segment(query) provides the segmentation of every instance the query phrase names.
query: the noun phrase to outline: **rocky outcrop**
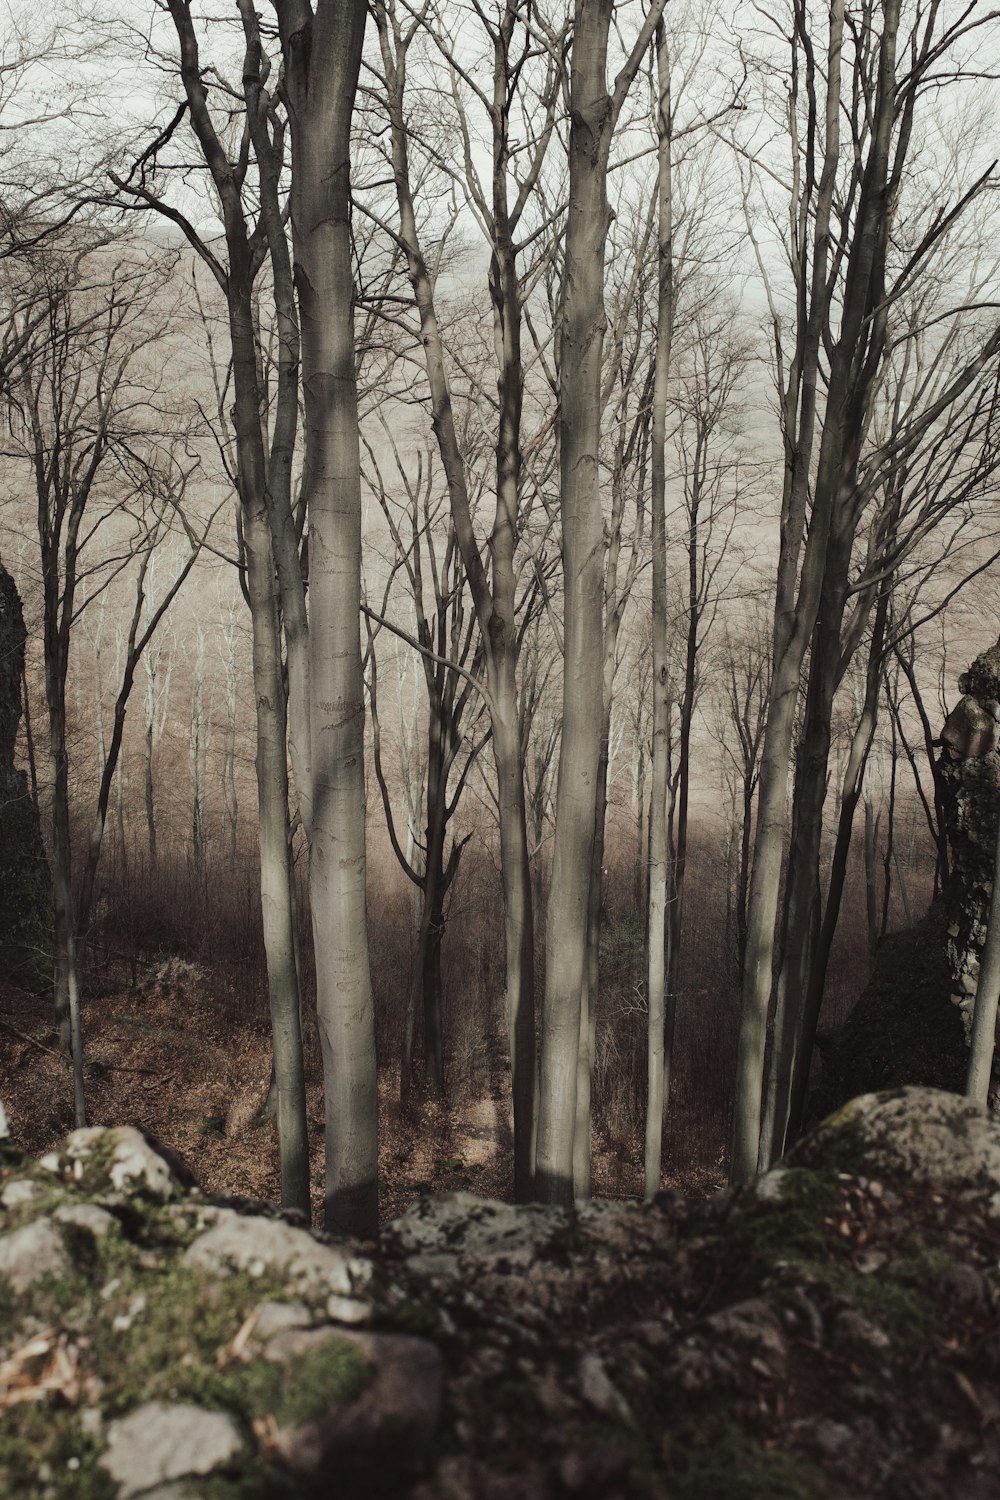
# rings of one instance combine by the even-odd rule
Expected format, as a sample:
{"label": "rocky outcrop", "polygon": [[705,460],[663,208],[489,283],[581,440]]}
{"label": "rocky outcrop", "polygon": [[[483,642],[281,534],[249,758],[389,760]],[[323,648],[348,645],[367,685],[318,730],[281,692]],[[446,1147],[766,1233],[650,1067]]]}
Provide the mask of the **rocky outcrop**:
{"label": "rocky outcrop", "polygon": [[0,1156],[0,1492],[46,1500],[203,1500],[335,1494],[345,1500],[559,1500],[563,1497],[668,1497],[672,1500],[928,1500],[993,1498],[1000,1464],[1000,1276],[1000,1124],[959,1097],[929,1090],[903,1090],[854,1101],[751,1187],[704,1203],[663,1196],[650,1206],[604,1201],[568,1210],[504,1205],[459,1194],[421,1201],[370,1244],[331,1243],[274,1214],[248,1213],[185,1188],[138,1131],[80,1131],[39,1162]]}
{"label": "rocky outcrop", "polygon": [[968,1064],[968,1046],[959,1011],[950,1003],[951,981],[946,951],[947,919],[940,899],[912,929],[890,933],[879,947],[868,983],[843,1024],[818,1036],[822,1065],[820,1078],[809,1103],[808,1123],[815,1123],[859,1095],[912,1085],[962,1091]]}
{"label": "rocky outcrop", "polygon": [[48,948],[49,882],[37,807],[29,794],[25,774],[16,766],[15,753],[21,714],[21,686],[24,667],[26,636],[21,603],[12,576],[0,565],[0,977],[25,986],[44,981]]}
{"label": "rocky outcrop", "polygon": [[[1000,806],[1000,642],[979,656],[959,681],[960,700],[947,719],[941,735],[942,750],[937,769],[943,795],[951,868],[945,899],[947,912],[947,955],[950,969],[952,1001],[960,1010],[968,1035],[970,1029],[992,889],[994,854]],[[992,1095],[996,1098],[998,1081],[995,1077]]]}

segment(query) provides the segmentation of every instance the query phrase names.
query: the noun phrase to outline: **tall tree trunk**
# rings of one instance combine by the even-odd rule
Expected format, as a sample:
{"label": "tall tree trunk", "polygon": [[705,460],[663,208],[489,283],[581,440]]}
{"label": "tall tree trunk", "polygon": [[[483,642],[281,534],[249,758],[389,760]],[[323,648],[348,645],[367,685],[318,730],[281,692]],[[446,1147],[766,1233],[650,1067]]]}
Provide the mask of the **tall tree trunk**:
{"label": "tall tree trunk", "polygon": [[207,728],[204,701],[204,637],[199,628],[198,647],[194,671],[189,729],[189,769],[191,785],[191,847],[196,877],[203,879],[205,871],[205,798],[204,775],[207,748],[206,743]]}
{"label": "tall tree trunk", "polygon": [[[876,941],[883,939],[887,933],[890,914],[892,879],[892,869],[895,852],[895,824],[897,769],[897,750],[895,721],[891,721],[890,778],[886,822],[886,841],[884,857],[884,881],[881,920]],[[874,961],[874,946],[870,955]]]}
{"label": "tall tree trunk", "polygon": [[148,855],[151,867],[155,867],[157,863],[157,838],[155,814],[153,756],[153,738],[154,728],[152,720],[147,711],[147,717],[144,736],[144,803],[146,819]]}
{"label": "tall tree trunk", "polygon": [[655,0],[609,95],[606,74],[612,0],[576,0],[570,83],[569,188],[559,359],[560,501],[564,583],[563,707],[552,874],[546,931],[546,983],[541,1032],[540,1095],[536,1161],[536,1194],[544,1202],[569,1204],[573,1199],[573,1159],[582,999],[586,973],[590,876],[594,850],[602,712],[602,679],[593,666],[603,660],[604,577],[600,471],[603,343],[607,325],[604,303],[604,254],[610,219],[607,191],[608,160],[615,126],[629,88],[664,7]]}
{"label": "tall tree trunk", "polygon": [[820,929],[812,947],[807,990],[799,1022],[799,1032],[787,1056],[777,1064],[787,1069],[782,1090],[783,1111],[779,1128],[772,1125],[767,1141],[769,1163],[797,1139],[802,1127],[806,1101],[806,1087],[832,946],[838,923],[847,874],[855,813],[862,794],[865,771],[876,729],[889,592],[887,585],[879,597],[868,657],[865,694],[861,715],[853,736],[842,783],[839,818],[828,889]]}
{"label": "tall tree trunk", "polygon": [[443,1033],[440,955],[445,887],[444,851],[447,817],[447,759],[443,742],[444,732],[440,719],[441,707],[439,695],[432,695],[431,709],[432,729],[429,741],[427,785],[427,815],[419,975],[423,1017],[424,1061],[425,1081],[430,1094],[440,1099],[444,1093]]}
{"label": "tall tree trunk", "polygon": [[874,963],[879,939],[876,872],[878,821],[871,796],[864,796],[864,858],[866,909],[867,945],[869,965]]}
{"label": "tall tree trunk", "polygon": [[667,816],[670,702],[668,651],[665,494],[666,488],[666,411],[674,310],[672,237],[671,112],[669,61],[662,22],[657,30],[658,117],[658,314],[651,438],[652,651],[652,780],[650,801],[647,954],[647,1097],[644,1152],[644,1196],[648,1201],[659,1191],[666,1089],[666,1046],[667,965],[666,938],[668,878]]}
{"label": "tall tree trunk", "polygon": [[285,727],[285,706],[275,580],[270,531],[263,502],[248,503],[249,493],[243,507],[253,645],[253,675],[257,709],[257,773],[261,903],[270,1010],[280,1158],[282,1204],[310,1214],[309,1157],[299,989],[295,955],[291,854],[288,829],[288,790]]}
{"label": "tall tree trunk", "polygon": [[[508,1033],[514,1127],[514,1201],[525,1202],[532,1196],[534,1175],[533,1145],[537,1079],[534,958],[534,908],[541,898],[542,850],[537,851],[535,891],[532,887],[528,850],[523,766],[517,710],[514,649],[505,645],[494,653],[492,696],[493,753],[497,776],[503,893]],[[514,642],[513,593],[504,607],[503,643]]]}
{"label": "tall tree trunk", "polygon": [[965,1094],[985,1107],[988,1103],[996,1041],[998,1006],[1000,1002],[1000,818],[998,823],[991,896],[985,945],[981,957],[975,1002],[970,1056]]}
{"label": "tall tree trunk", "polygon": [[758,1165],[761,1169],[782,1152],[789,1110],[793,1076],[798,1061],[803,1013],[820,921],[820,858],[831,735],[832,705],[838,681],[840,628],[843,607],[824,595],[826,606],[814,630],[809,669],[803,736],[796,757],[791,836],[786,883],[783,950],[774,1019],[771,1071],[760,1137]]}
{"label": "tall tree trunk", "polygon": [[499,329],[500,373],[498,387],[500,411],[496,454],[497,512],[490,540],[492,585],[487,578],[475,536],[463,457],[458,442],[431,278],[419,240],[410,182],[408,148],[403,109],[406,78],[406,45],[395,17],[381,4],[376,9],[392,127],[392,155],[402,240],[419,315],[434,427],[447,483],[456,533],[476,612],[485,657],[497,776],[504,914],[507,1006],[514,1123],[515,1201],[525,1201],[532,1194],[535,1073],[534,931],[516,675],[518,648],[514,555],[519,496],[521,407],[523,382],[520,349],[521,301],[513,242],[506,230],[506,172],[502,149],[494,167],[495,242],[491,268],[491,290]]}
{"label": "tall tree trunk", "polygon": [[444,873],[437,860],[438,868],[432,885],[428,910],[428,939],[425,950],[422,975],[425,1069],[428,1085],[433,1097],[442,1098],[444,1093],[444,1046],[442,994],[441,949],[444,922]]}
{"label": "tall tree trunk", "polygon": [[69,1051],[73,1068],[74,1100],[74,1121],[78,1128],[87,1124],[84,1078],[83,1032],[76,950],[76,917],[73,900],[65,705],[64,698],[65,680],[56,663],[46,661],[46,676],[49,716],[49,758],[51,785],[51,863],[54,929],[56,1010],[62,1043]]}
{"label": "tall tree trunk", "polygon": [[235,774],[237,704],[236,689],[235,636],[230,642],[226,662],[226,721],[223,752],[222,786],[228,858],[235,863],[237,852],[238,818],[238,799]]}
{"label": "tall tree trunk", "polygon": [[574,1140],[574,1196],[577,1201],[589,1199],[591,1192],[592,1164],[592,1081],[595,1052],[600,973],[600,943],[607,805],[607,783],[609,764],[610,719],[612,703],[611,683],[614,667],[613,651],[605,651],[604,690],[593,861],[591,869],[587,919],[588,926],[586,971],[581,1008],[580,1039],[577,1068],[576,1120]]}
{"label": "tall tree trunk", "polygon": [[306,434],[304,483],[310,530],[310,733],[313,810],[310,886],[326,1105],[326,1225],[331,1232],[373,1234],[378,1222],[376,1055],[365,899],[365,812],[364,701],[360,645],[361,484],[353,309],[354,296],[350,220],[350,131],[367,11],[363,0],[319,0],[315,12],[305,0],[285,0],[278,8],[292,139],[292,234],[300,319]]}
{"label": "tall tree trunk", "polygon": [[[823,169],[816,198],[813,263],[807,287],[804,260],[799,288],[801,353],[786,392],[786,482],[775,616],[774,665],[761,774],[754,865],[748,916],[748,951],[741,1020],[731,1175],[739,1183],[756,1171],[760,1141],[761,1087],[785,821],[785,794],[798,683],[809,640],[820,618],[811,667],[813,705],[823,704],[840,655],[839,622],[843,615],[842,576],[860,517],[858,471],[874,387],[885,345],[885,254],[892,197],[890,155],[897,91],[895,63],[899,0],[888,0],[874,61],[871,131],[860,177],[857,218],[845,260],[843,296],[835,336],[831,327],[830,222],[838,156],[844,6],[835,0],[830,14]],[[808,502],[812,447],[818,422],[816,400],[819,348],[825,337],[829,352],[826,404],[811,506]],[[807,944],[814,925],[814,860],[802,864],[806,895],[802,917],[784,924],[791,942]],[[807,725],[807,756],[824,761],[821,739],[830,735],[813,714]],[[816,838],[814,805],[798,821],[807,846]],[[797,986],[788,1003],[796,1005],[802,993],[794,963],[785,969]],[[836,622],[820,611],[821,601],[829,601],[838,616]],[[812,778],[804,784],[807,801],[816,803]],[[801,1024],[797,1010],[782,1029]],[[816,662],[818,641],[824,661]],[[903,123],[903,150],[909,123]]]}
{"label": "tall tree trunk", "polygon": [[[264,400],[258,358],[257,325],[254,303],[255,251],[250,242],[239,181],[212,121],[191,13],[184,0],[166,0],[180,41],[181,74],[194,128],[220,200],[229,260],[228,271],[215,270],[226,299],[231,346],[238,489],[244,537],[253,644],[261,898],[272,1028],[274,1072],[277,1087],[282,1203],[310,1215],[309,1162],[300,1005],[296,968],[289,823],[285,693],[282,670],[275,567],[268,510],[268,478],[264,439]],[[248,81],[260,75],[259,43],[253,26],[248,30],[244,74]]]}
{"label": "tall tree trunk", "polygon": [[646,791],[646,753],[640,730],[636,738],[636,759],[633,789],[633,804],[636,827],[636,838],[633,871],[633,903],[636,916],[645,912],[646,878],[648,855],[648,842],[645,835]]}
{"label": "tall tree trunk", "polygon": [[752,772],[744,777],[739,860],[735,901],[736,915],[738,973],[742,982],[746,964],[748,931],[747,919],[753,837],[753,795]]}
{"label": "tall tree trunk", "polygon": [[535,1188],[542,1202],[572,1203],[582,999],[586,975],[589,900],[595,833],[602,710],[601,679],[594,665],[603,659],[604,592],[600,468],[602,352],[607,323],[604,305],[604,251],[610,220],[606,189],[607,166],[613,122],[606,80],[608,32],[612,7],[607,0],[577,0],[571,71],[570,175],[561,336],[559,429],[561,515],[564,570],[563,722],[559,761],[553,861],[546,936],[546,981],[541,1033],[540,1096]]}

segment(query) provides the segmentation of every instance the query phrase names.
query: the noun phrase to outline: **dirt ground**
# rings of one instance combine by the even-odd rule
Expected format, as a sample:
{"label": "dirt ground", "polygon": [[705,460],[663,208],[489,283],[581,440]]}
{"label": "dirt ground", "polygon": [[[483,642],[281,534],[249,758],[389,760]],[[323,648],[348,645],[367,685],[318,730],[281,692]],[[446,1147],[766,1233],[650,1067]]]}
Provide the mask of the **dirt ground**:
{"label": "dirt ground", "polygon": [[[261,1117],[270,1077],[270,1036],[259,1019],[234,1019],[231,1006],[221,1003],[197,967],[180,960],[167,960],[130,987],[125,976],[88,984],[83,1007],[90,1123],[140,1125],[170,1147],[187,1163],[206,1192],[270,1199],[279,1196],[275,1124]],[[509,1076],[500,1061],[450,1091],[445,1100],[417,1099],[405,1118],[399,1113],[397,1076],[385,1069],[380,1077],[380,1205],[383,1219],[393,1218],[423,1194],[465,1189],[486,1197],[509,1199],[512,1187]],[[68,1060],[57,1051],[49,999],[0,985],[0,1089],[17,1143],[34,1154],[43,1152],[73,1128],[71,1075]],[[314,1025],[306,1024],[307,1078],[314,1212],[320,1212],[323,1176],[323,1105],[318,1041]],[[594,1193],[604,1197],[630,1197],[640,1191],[640,1160],[624,1161],[597,1140],[594,1155]],[[666,1184],[700,1195],[715,1186],[702,1171]]]}

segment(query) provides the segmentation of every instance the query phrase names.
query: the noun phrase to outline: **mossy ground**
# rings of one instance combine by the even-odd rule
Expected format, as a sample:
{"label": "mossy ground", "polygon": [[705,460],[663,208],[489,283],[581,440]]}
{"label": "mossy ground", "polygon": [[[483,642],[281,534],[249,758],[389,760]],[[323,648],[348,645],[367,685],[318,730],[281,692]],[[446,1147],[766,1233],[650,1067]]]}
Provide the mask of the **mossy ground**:
{"label": "mossy ground", "polygon": [[[390,1254],[376,1264],[376,1327],[425,1333],[439,1341],[450,1374],[439,1456],[472,1458],[506,1500],[529,1492],[528,1473],[546,1497],[564,1494],[561,1461],[572,1458],[593,1496],[612,1494],[624,1500],[842,1500],[920,1493],[922,1500],[959,1494],[973,1463],[1000,1461],[1000,1448],[975,1412],[975,1387],[982,1385],[986,1411],[1000,1376],[989,1342],[997,1308],[995,1222],[904,1180],[871,1182],[850,1116],[838,1125],[829,1154],[798,1152],[773,1183],[701,1205],[661,1203],[635,1212],[611,1256],[595,1222],[573,1222],[547,1239],[527,1280],[512,1266],[496,1265],[478,1282],[426,1284]],[[183,1265],[182,1251],[198,1230],[199,1200],[163,1205],[137,1196],[115,1206],[116,1226],[102,1237],[66,1227],[73,1272],[44,1282],[32,1296],[34,1324],[60,1327],[77,1344],[82,1369],[104,1382],[94,1401],[107,1421],[126,1415],[143,1401],[189,1402],[230,1413],[244,1437],[244,1454],[228,1469],[196,1484],[200,1500],[261,1500],[310,1494],[306,1486],[269,1464],[258,1418],[293,1427],[362,1389],[371,1372],[353,1344],[335,1336],[288,1368],[231,1357],[230,1342],[256,1304],[289,1295],[275,1282],[238,1273],[214,1280]],[[7,1411],[0,1427],[0,1491],[37,1500],[111,1500],[109,1480],[99,1464],[101,1440],[81,1432],[77,1410],[56,1404]],[[948,1456],[947,1488],[906,1489],[909,1474],[936,1461],[937,1435],[944,1428],[969,1440],[958,1459]],[[373,1500],[384,1467],[379,1453],[336,1475],[343,1500]],[[942,1274],[961,1263],[982,1289],[978,1301],[958,1309],[941,1293]],[[621,1405],[587,1396],[581,1351],[595,1351]],[[47,1179],[43,1212],[58,1198],[86,1200],[93,1178]],[[852,1455],[831,1460],[815,1429],[832,1423]],[[757,1302],[724,1333],[714,1317],[752,1299]],[[39,1215],[38,1200],[18,1210],[19,1220]],[[406,1496],[408,1474],[384,1493]]]}
{"label": "mossy ground", "polygon": [[720,1416],[701,1420],[697,1425],[679,1423],[671,1432],[667,1454],[671,1500],[755,1500],[824,1500],[830,1493],[826,1479],[816,1466],[798,1455],[767,1446],[740,1424]]}
{"label": "mossy ground", "polygon": [[[101,1236],[72,1223],[61,1226],[73,1266],[67,1275],[42,1277],[31,1291],[31,1323],[15,1331],[23,1306],[0,1277],[0,1327],[14,1329],[11,1351],[32,1334],[49,1327],[66,1331],[84,1388],[78,1405],[97,1404],[107,1423],[152,1400],[193,1404],[229,1413],[244,1436],[244,1458],[212,1484],[219,1497],[295,1493],[259,1456],[254,1420],[271,1416],[282,1426],[306,1423],[337,1402],[353,1400],[368,1382],[372,1370],[355,1345],[334,1335],[287,1366],[257,1358],[248,1363],[226,1356],[227,1346],[258,1303],[291,1298],[277,1279],[236,1272],[214,1280],[184,1264],[180,1254],[196,1233],[197,1209],[186,1217],[169,1206],[134,1197],[115,1207],[115,1225]],[[56,1398],[8,1407],[0,1424],[0,1494],[50,1500],[103,1500],[115,1490],[98,1461],[105,1441],[81,1430],[77,1410]],[[42,1196],[18,1208],[18,1221],[35,1218],[61,1201],[85,1201],[102,1167],[90,1160],[82,1178],[62,1185],[51,1175]]]}

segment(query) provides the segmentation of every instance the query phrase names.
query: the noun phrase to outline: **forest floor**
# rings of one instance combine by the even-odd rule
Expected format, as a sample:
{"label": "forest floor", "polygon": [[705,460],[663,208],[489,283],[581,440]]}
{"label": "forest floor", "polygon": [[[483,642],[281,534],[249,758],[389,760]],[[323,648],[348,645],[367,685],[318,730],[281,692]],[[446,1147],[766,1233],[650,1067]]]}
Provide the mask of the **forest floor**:
{"label": "forest floor", "polygon": [[[86,988],[83,1013],[89,1120],[96,1125],[136,1124],[176,1151],[208,1193],[275,1200],[278,1196],[277,1142],[274,1122],[262,1117],[270,1076],[270,1036],[258,1018],[239,1019],[221,1005],[196,965],[168,959],[134,987],[91,983]],[[484,1048],[480,1065],[470,1072],[454,1067],[462,1082],[443,1100],[416,1098],[404,1116],[398,1104],[398,1074],[384,1069],[380,1077],[380,1203],[382,1219],[393,1219],[423,1195],[465,1189],[487,1198],[510,1200],[512,1185],[509,1075],[496,1049]],[[57,1050],[49,998],[0,985],[0,1090],[18,1146],[35,1156],[53,1147],[72,1127],[72,1083],[68,1060]],[[641,1189],[641,1144],[630,1159],[594,1135],[593,1194],[606,1198],[636,1197]],[[314,1212],[320,1211],[323,1176],[323,1104],[318,1040],[314,1024],[306,1026],[306,1059]],[[664,1185],[698,1198],[715,1190],[722,1178],[707,1168],[666,1176]]]}

